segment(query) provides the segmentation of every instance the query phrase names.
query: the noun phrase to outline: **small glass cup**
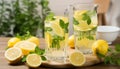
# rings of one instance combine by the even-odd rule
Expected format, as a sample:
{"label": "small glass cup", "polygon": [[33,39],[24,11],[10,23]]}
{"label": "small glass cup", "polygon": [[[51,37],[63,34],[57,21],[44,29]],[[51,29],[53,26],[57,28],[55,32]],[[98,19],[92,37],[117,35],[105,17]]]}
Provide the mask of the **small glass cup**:
{"label": "small glass cup", "polygon": [[85,3],[81,4],[83,3],[80,3],[72,5],[73,9],[72,8],[73,14],[73,26],[74,30],[75,42],[75,49],[80,51],[84,53],[85,54],[92,54],[92,48],[91,50],[93,42],[96,40],[96,31],[98,22],[97,17],[96,8],[94,4],[89,4]]}
{"label": "small glass cup", "polygon": [[68,26],[69,22],[68,24],[68,18],[63,16],[53,16],[52,19],[48,20],[45,21],[45,38],[47,46],[46,49],[46,53],[45,54],[48,60],[53,61],[62,62],[66,62],[67,54],[66,53],[66,49],[68,37]]}

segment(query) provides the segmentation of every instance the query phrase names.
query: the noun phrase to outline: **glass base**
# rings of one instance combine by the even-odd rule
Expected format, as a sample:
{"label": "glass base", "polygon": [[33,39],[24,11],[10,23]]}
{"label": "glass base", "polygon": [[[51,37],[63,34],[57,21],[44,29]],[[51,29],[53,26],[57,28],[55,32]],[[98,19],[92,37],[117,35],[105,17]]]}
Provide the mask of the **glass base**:
{"label": "glass base", "polygon": [[92,54],[93,53],[92,50],[93,49],[87,48],[76,47],[75,49],[78,51],[82,52],[84,54]]}
{"label": "glass base", "polygon": [[52,61],[58,62],[61,63],[65,63],[67,58],[67,56],[65,52],[63,51],[55,51],[49,52],[50,51],[46,52],[46,55],[45,53],[47,60]]}

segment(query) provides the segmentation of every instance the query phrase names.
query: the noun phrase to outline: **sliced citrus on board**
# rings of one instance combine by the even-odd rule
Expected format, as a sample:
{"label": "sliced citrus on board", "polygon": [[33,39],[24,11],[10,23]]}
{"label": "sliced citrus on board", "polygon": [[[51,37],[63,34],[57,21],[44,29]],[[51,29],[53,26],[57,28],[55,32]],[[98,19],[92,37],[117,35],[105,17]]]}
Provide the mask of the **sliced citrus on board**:
{"label": "sliced citrus on board", "polygon": [[71,64],[75,66],[82,66],[84,64],[86,60],[84,55],[82,54],[84,53],[78,52],[72,52],[74,53],[70,54],[69,59]]}
{"label": "sliced citrus on board", "polygon": [[9,63],[15,63],[19,61],[22,57],[22,50],[21,49],[16,47],[11,47],[13,48],[10,48],[6,50],[4,55],[7,60],[11,62]]}
{"label": "sliced citrus on board", "polygon": [[28,55],[30,51],[31,52],[35,51],[35,49],[36,45],[37,46],[35,43],[27,41],[21,41],[17,43],[13,46],[16,47],[17,47],[21,49],[23,53],[23,55]]}
{"label": "sliced citrus on board", "polygon": [[27,40],[34,43],[38,46],[40,45],[40,39],[36,37],[33,36],[28,39]]}
{"label": "sliced citrus on board", "polygon": [[39,67],[41,64],[42,60],[40,56],[41,55],[35,54],[29,54],[26,58],[26,64],[27,62],[28,66],[33,67]]}
{"label": "sliced citrus on board", "polygon": [[14,37],[8,40],[8,46],[9,48],[14,46],[17,42],[21,41],[19,38],[15,37]]}
{"label": "sliced citrus on board", "polygon": [[96,54],[98,53],[104,55],[106,55],[108,51],[108,46],[109,48],[107,41],[103,40],[98,40],[93,43],[92,48],[93,54],[97,55]]}

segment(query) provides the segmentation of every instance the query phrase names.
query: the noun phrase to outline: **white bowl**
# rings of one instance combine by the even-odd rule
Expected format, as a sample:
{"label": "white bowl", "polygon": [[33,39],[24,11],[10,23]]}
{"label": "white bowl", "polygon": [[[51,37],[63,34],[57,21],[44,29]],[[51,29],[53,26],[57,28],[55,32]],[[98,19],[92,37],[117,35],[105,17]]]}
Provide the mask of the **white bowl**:
{"label": "white bowl", "polygon": [[111,44],[118,36],[120,31],[120,28],[115,26],[98,26],[97,31],[96,38],[98,39],[102,39],[107,41],[109,43],[107,44]]}

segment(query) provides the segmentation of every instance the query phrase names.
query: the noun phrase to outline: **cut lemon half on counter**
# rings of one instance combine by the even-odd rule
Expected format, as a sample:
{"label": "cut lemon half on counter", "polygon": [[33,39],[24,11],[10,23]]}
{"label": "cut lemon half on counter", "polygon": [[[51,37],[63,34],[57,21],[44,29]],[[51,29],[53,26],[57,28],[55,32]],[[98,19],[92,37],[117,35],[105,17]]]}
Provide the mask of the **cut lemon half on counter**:
{"label": "cut lemon half on counter", "polygon": [[13,46],[16,47],[17,47],[21,49],[23,53],[23,55],[28,55],[30,51],[31,52],[35,51],[35,49],[36,45],[37,46],[35,43],[27,41],[21,41],[17,43]]}
{"label": "cut lemon half on counter", "polygon": [[84,53],[78,52],[72,52],[74,53],[70,54],[69,59],[70,63],[75,66],[82,66],[85,62],[86,60],[84,55],[82,54]]}
{"label": "cut lemon half on counter", "polygon": [[26,58],[26,64],[27,62],[28,66],[33,67],[39,67],[41,64],[42,60],[40,56],[41,55],[35,54],[29,54]]}
{"label": "cut lemon half on counter", "polygon": [[13,48],[10,48],[6,50],[4,55],[7,60],[11,62],[9,63],[15,63],[19,61],[22,57],[22,50],[21,49],[16,47],[11,47]]}

